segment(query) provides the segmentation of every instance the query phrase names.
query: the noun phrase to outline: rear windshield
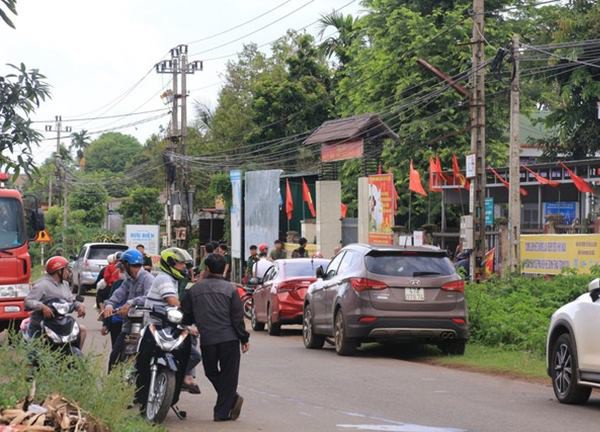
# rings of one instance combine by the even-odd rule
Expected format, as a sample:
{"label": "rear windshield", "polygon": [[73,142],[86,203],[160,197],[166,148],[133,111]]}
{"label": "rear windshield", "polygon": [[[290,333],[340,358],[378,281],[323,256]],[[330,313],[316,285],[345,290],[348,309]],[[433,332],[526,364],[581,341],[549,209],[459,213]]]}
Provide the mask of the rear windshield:
{"label": "rear windshield", "polygon": [[436,253],[421,253],[413,255],[400,254],[396,253],[394,254],[380,254],[366,255],[365,260],[368,271],[372,273],[391,276],[410,277],[443,276],[451,275],[456,272],[452,263],[445,255]]}
{"label": "rear windshield", "polygon": [[107,259],[108,255],[121,251],[127,250],[127,246],[91,246],[88,255],[87,259],[92,260],[103,260]]}
{"label": "rear windshield", "polygon": [[293,277],[315,277],[316,273],[316,269],[320,266],[326,267],[329,261],[321,259],[320,260],[302,261],[295,261],[282,263],[283,265],[284,277],[288,278]]}

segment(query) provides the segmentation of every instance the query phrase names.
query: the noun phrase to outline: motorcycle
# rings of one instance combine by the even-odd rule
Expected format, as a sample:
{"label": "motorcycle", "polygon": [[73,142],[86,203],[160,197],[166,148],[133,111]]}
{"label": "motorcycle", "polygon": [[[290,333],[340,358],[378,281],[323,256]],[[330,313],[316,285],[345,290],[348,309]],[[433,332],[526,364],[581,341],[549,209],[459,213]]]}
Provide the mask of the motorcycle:
{"label": "motorcycle", "polygon": [[[65,354],[65,355],[82,356],[80,345],[80,328],[75,319],[70,315],[75,309],[75,304],[64,299],[53,298],[42,302],[52,310],[54,317],[50,318],[44,318],[40,324],[40,335],[34,335],[29,332],[29,318],[23,321],[20,330],[25,341],[29,342],[38,337],[43,337],[49,344],[52,348]],[[77,301],[83,301],[82,297],[78,296]]]}
{"label": "motorcycle", "polygon": [[[183,319],[183,313],[176,307],[157,305],[150,308],[138,308],[137,310],[147,311],[153,317],[162,321],[160,328],[150,323],[141,331],[139,341],[141,342],[146,332],[150,332],[156,344],[156,349],[150,361],[150,380],[148,396],[146,403],[145,417],[152,423],[161,423],[166,417],[169,410],[172,406],[176,388],[176,373],[182,365],[178,364],[173,352],[181,348],[189,334],[188,329],[180,325]],[[177,410],[174,406],[174,411],[180,419],[185,418],[185,412]]]}
{"label": "motorcycle", "polygon": [[242,303],[243,307],[244,315],[247,319],[251,319],[252,313],[253,303],[253,299],[254,287],[250,286],[246,286],[238,285],[237,288],[238,294]]}

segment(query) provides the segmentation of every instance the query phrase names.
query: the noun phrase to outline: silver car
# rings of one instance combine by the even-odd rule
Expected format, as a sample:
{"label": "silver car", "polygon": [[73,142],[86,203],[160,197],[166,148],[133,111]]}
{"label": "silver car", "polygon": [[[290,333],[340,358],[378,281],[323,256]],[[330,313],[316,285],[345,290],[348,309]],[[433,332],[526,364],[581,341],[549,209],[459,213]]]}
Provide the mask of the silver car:
{"label": "silver car", "polygon": [[82,247],[78,255],[71,257],[74,261],[72,268],[73,272],[72,285],[73,292],[83,294],[88,290],[94,287],[99,273],[102,268],[108,265],[107,258],[108,256],[117,252],[127,250],[128,246],[124,244],[108,243],[85,243]]}

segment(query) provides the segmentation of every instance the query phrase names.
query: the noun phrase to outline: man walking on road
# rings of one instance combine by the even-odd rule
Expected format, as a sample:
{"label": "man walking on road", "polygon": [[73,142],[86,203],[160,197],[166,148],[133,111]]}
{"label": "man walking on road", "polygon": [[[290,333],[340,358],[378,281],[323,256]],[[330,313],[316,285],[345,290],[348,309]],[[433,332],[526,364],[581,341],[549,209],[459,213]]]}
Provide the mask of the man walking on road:
{"label": "man walking on road", "polygon": [[213,385],[218,395],[214,410],[214,421],[222,421],[235,420],[239,417],[244,399],[237,392],[240,361],[240,343],[242,352],[246,353],[249,348],[249,334],[245,328],[242,304],[236,289],[231,283],[224,280],[222,276],[226,265],[223,255],[211,254],[205,259],[206,267],[206,277],[189,289],[182,304],[183,311],[185,315],[184,323],[189,324],[195,323],[200,330],[201,349],[205,374]]}

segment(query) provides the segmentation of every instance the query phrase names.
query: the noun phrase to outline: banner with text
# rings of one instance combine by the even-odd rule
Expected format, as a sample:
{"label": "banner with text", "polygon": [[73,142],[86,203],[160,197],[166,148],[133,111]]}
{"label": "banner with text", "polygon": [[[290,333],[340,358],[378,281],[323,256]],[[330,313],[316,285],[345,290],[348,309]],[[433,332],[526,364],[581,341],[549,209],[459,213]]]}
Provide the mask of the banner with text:
{"label": "banner with text", "polygon": [[394,224],[394,207],[393,200],[395,195],[394,190],[395,187],[392,174],[382,174],[380,175],[373,175],[368,177],[369,202],[369,223],[368,240],[370,244],[384,244],[389,245],[393,244],[393,236],[392,227]]}
{"label": "banner with text", "polygon": [[544,235],[520,235],[521,251],[522,273],[529,274],[544,274],[553,275],[561,273],[563,268],[571,268],[576,270],[580,273],[589,273],[592,266],[600,264],[600,234],[548,234]]}
{"label": "banner with text", "polygon": [[232,202],[230,210],[231,236],[231,256],[234,258],[242,258],[242,188],[242,184],[241,171],[237,170],[232,170],[230,173],[230,177],[232,189]]}
{"label": "banner with text", "polygon": [[134,248],[139,244],[144,245],[146,254],[151,255],[160,255],[160,229],[159,225],[125,225],[125,242],[130,248]]}

